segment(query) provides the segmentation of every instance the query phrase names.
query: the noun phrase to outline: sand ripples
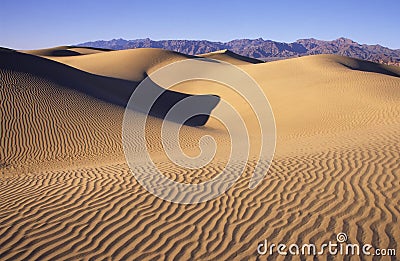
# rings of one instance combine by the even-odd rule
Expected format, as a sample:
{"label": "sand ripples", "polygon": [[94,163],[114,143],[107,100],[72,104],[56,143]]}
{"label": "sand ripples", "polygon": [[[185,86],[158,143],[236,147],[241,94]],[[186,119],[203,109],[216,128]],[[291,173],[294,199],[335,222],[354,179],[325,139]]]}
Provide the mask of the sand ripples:
{"label": "sand ripples", "polygon": [[[257,260],[257,245],[265,239],[275,243],[320,243],[335,239],[337,233],[345,232],[352,243],[370,243],[377,247],[398,249],[400,238],[399,220],[400,212],[399,170],[400,162],[400,136],[399,107],[395,97],[399,97],[398,81],[395,77],[351,71],[355,78],[375,80],[377,85],[385,83],[385,91],[376,97],[377,90],[367,86],[360,93],[364,93],[372,103],[352,108],[351,114],[341,116],[332,112],[329,99],[325,110],[314,114],[315,118],[322,116],[314,125],[307,125],[309,121],[295,128],[286,122],[285,111],[277,109],[275,114],[278,124],[278,143],[277,152],[268,174],[256,189],[249,191],[248,186],[256,161],[253,157],[247,163],[245,173],[228,191],[218,198],[200,204],[186,205],[167,202],[155,197],[138,184],[124,160],[121,141],[121,131],[123,108],[104,102],[28,73],[1,70],[1,117],[0,236],[0,260],[154,260],[158,259],[179,260]],[[196,182],[213,177],[224,168],[227,159],[217,158],[204,168],[188,171],[173,166],[157,153],[160,148],[154,130],[160,127],[157,119],[151,119],[150,146],[158,167],[169,177],[180,182]],[[185,127],[182,131],[185,151],[196,151],[197,137],[213,130],[218,142],[227,144],[228,138],[223,132],[212,128],[199,128]],[[340,77],[340,70],[329,66],[323,70],[335,72],[334,76],[324,76],[318,81],[334,82],[334,77]],[[348,90],[338,88],[337,92],[317,93],[321,99],[343,95]],[[272,105],[276,107],[284,90],[271,90]],[[346,110],[348,103],[338,101],[338,110]],[[283,66],[289,62],[276,62],[277,69]],[[158,186],[160,181],[155,178],[150,182]],[[146,172],[147,164],[139,170]],[[387,96],[389,88],[394,95]],[[292,91],[285,93],[288,98]]]}

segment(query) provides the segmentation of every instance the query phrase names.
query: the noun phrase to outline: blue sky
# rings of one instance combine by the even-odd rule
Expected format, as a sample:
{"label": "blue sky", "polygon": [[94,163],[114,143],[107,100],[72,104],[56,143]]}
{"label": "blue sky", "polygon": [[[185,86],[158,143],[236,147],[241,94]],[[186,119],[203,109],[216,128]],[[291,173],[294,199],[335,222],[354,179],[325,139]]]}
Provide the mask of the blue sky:
{"label": "blue sky", "polygon": [[0,46],[18,49],[31,49],[74,44],[95,40],[107,40],[115,38],[134,39],[138,38],[165,39],[204,39],[214,41],[226,41],[239,38],[261,38],[285,42],[292,42],[301,38],[315,38],[325,40],[332,40],[343,36],[361,43],[378,44],[396,49],[400,48],[400,14],[400,1],[350,1],[227,1],[218,3],[209,0],[197,1],[58,1],[17,1],[2,0],[0,6]]}

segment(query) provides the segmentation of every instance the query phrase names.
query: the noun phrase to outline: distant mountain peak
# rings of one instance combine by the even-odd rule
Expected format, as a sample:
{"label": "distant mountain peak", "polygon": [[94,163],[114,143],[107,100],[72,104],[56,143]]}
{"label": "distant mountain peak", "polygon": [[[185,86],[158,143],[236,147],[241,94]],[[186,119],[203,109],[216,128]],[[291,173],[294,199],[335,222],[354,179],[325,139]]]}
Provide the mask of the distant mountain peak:
{"label": "distant mountain peak", "polygon": [[354,42],[354,41],[348,38],[344,37],[340,37],[335,40],[347,41]]}
{"label": "distant mountain peak", "polygon": [[319,40],[314,38],[300,39],[292,43],[278,42],[261,38],[253,39],[236,39],[226,42],[214,42],[206,40],[164,40],[154,41],[149,38],[132,40],[118,39],[114,39],[107,41],[103,40],[83,43],[77,46],[81,46],[112,49],[116,50],[138,48],[160,48],[175,51],[186,54],[195,55],[212,52],[227,52],[231,51],[237,54],[266,61],[309,55],[320,54],[336,54],[385,64],[400,65],[400,49],[394,50],[378,45],[374,45],[360,44],[346,37],[341,37],[337,39],[329,41]]}

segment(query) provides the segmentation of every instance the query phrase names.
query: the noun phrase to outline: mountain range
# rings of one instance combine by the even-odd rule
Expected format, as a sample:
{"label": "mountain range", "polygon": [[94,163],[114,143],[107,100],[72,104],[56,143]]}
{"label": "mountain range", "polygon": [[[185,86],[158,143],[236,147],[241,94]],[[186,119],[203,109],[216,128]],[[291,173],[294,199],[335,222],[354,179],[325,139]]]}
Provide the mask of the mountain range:
{"label": "mountain range", "polygon": [[384,64],[395,65],[400,65],[400,49],[391,49],[378,44],[374,45],[360,44],[350,39],[342,37],[331,41],[318,40],[313,38],[305,39],[300,39],[292,43],[278,42],[270,40],[265,40],[261,38],[255,39],[238,39],[227,42],[216,42],[204,40],[162,40],[156,41],[148,38],[131,40],[119,39],[92,41],[78,44],[80,46],[111,49],[116,50],[139,48],[159,48],[176,51],[185,54],[194,55],[222,50],[226,49],[238,54],[249,57],[267,61],[317,54],[335,54]]}

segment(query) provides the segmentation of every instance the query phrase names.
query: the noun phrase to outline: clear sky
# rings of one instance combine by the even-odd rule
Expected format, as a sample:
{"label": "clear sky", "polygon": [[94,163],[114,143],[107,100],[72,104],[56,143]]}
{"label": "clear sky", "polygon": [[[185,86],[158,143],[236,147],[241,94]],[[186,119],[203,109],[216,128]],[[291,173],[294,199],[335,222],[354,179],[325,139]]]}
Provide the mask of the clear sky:
{"label": "clear sky", "polygon": [[330,1],[285,1],[281,0],[267,1],[211,1],[207,0],[195,1],[84,1],[60,1],[0,0],[0,46],[18,49],[31,49],[74,44],[95,40],[109,40],[114,38],[135,39],[139,38],[164,39],[202,39],[214,41],[227,41],[239,38],[261,38],[285,42],[292,42],[301,38],[315,38],[325,40],[332,40],[343,36],[361,43],[381,45],[396,49],[400,48],[400,0],[387,1],[383,0],[355,1],[350,0]]}

